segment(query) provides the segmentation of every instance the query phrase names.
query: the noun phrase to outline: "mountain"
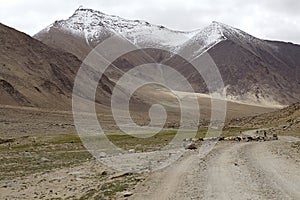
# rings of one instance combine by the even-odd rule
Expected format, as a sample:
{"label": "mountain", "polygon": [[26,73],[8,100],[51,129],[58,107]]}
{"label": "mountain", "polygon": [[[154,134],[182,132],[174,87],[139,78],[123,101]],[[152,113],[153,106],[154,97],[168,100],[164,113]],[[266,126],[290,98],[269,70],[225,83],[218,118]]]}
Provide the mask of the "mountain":
{"label": "mountain", "polygon": [[241,31],[222,24],[218,26],[222,31],[226,39],[220,42],[210,49],[209,53],[217,64],[225,83],[228,87],[227,91],[231,98],[241,100],[250,100],[266,104],[280,104],[287,105],[298,101],[300,97],[300,92],[299,88],[300,84],[300,61],[299,57],[300,53],[300,46],[289,43],[268,41],[261,40]]}
{"label": "mountain", "polygon": [[[25,34],[7,26],[0,24],[0,64],[1,68],[0,75],[0,110],[3,106],[26,107],[32,107],[32,109],[60,110],[69,111],[71,110],[74,79],[80,66],[85,66],[87,75],[91,75],[92,79],[89,78],[85,79],[87,86],[97,80],[94,69],[84,64],[83,62],[74,55],[61,49],[51,47]],[[125,72],[135,65],[150,61],[149,54],[152,59],[160,60],[158,52],[150,50],[146,56],[143,52],[136,52],[132,55],[127,55],[123,58],[116,60],[114,64],[123,70],[117,70],[112,67],[110,72],[108,72],[109,78],[104,74],[99,82],[95,97],[96,107],[96,111],[100,115],[99,119],[106,128],[111,129],[117,127],[112,114],[110,98],[113,90],[118,90],[126,95],[126,90],[120,86],[115,86],[115,81]],[[170,91],[157,85],[152,85],[140,88],[130,97],[130,113],[135,123],[142,125],[149,123],[149,112],[150,105],[156,104],[160,104],[164,106],[168,114],[166,126],[177,127],[180,120],[180,111],[177,97]],[[236,117],[250,116],[272,111],[275,108],[254,106],[232,102],[227,102],[227,120]],[[201,118],[202,126],[206,124],[210,118],[211,110],[211,100],[207,95],[202,96],[200,95],[198,99],[201,108]],[[77,94],[85,100],[90,91],[90,87],[86,87]],[[191,114],[195,112],[194,103],[185,107]],[[194,96],[190,94],[182,93],[182,98],[188,99]],[[91,104],[84,102],[83,108]]]}
{"label": "mountain", "polygon": [[145,51],[125,56],[117,62],[117,67],[125,72],[138,64],[155,60],[157,62],[170,65],[187,77],[197,92],[207,93],[208,91],[202,77],[198,74],[186,63],[181,63],[176,56],[158,49],[162,47],[173,52],[189,52],[188,56],[191,60],[201,55],[205,51],[209,53],[218,67],[222,76],[225,85],[227,89],[227,96],[230,100],[248,103],[272,106],[278,106],[287,105],[296,102],[300,99],[300,94],[299,90],[300,82],[300,46],[295,44],[282,42],[261,40],[240,30],[221,23],[215,22],[203,29],[187,32],[171,30],[163,26],[155,25],[139,20],[128,20],[112,15],[108,15],[101,12],[80,7],[76,10],[74,14],[66,20],[57,21],[35,35],[35,38],[50,46],[70,52],[83,60],[90,51],[97,45],[109,37],[116,34],[138,46],[145,44],[156,49],[145,53],[149,55],[144,55]]}
{"label": "mountain", "polygon": [[[74,78],[78,70],[82,63],[76,56],[64,51],[52,48],[33,38],[25,34],[4,25],[0,23],[0,64],[1,68],[0,75],[0,93],[1,95],[0,104],[16,106],[25,106],[56,109],[65,110],[70,110]],[[97,95],[97,102],[102,101],[104,97],[111,95],[103,88],[108,88],[113,87],[112,83],[105,76],[100,82],[99,91]]]}

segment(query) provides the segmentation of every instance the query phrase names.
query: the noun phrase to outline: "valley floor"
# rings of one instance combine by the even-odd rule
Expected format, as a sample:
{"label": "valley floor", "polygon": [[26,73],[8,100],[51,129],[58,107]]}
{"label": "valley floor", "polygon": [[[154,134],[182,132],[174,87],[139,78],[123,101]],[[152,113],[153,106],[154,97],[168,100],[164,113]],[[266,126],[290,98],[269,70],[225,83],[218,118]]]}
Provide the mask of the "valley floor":
{"label": "valley floor", "polygon": [[[182,157],[171,165],[161,170],[149,173],[120,173],[103,165],[95,160],[84,147],[77,135],[73,124],[72,113],[65,112],[43,111],[28,109],[17,109],[9,107],[5,107],[0,110],[0,139],[7,139],[14,138],[13,142],[0,144],[0,199],[132,199],[276,199],[300,199],[300,144],[299,139],[289,136],[280,136],[278,141],[248,142],[220,141],[206,157],[200,158],[197,151],[185,151]],[[167,131],[162,137],[164,141],[173,135]],[[118,135],[117,142],[124,141]],[[139,153],[131,153],[133,157]],[[133,148],[136,143],[128,147]],[[146,142],[143,146],[150,145]]]}
{"label": "valley floor", "polygon": [[[219,142],[211,152],[205,158],[199,158],[198,151],[186,151],[184,155],[172,165],[159,171],[141,174],[120,173],[108,168],[91,158],[68,166],[62,166],[52,170],[44,170],[44,171],[10,179],[3,178],[0,182],[0,199],[103,199],[127,199],[126,194],[130,196],[129,199],[300,199],[300,147],[298,138],[283,136],[277,141],[255,142],[233,142],[225,141]],[[51,160],[43,161],[51,164]],[[78,153],[85,150],[78,150]]]}

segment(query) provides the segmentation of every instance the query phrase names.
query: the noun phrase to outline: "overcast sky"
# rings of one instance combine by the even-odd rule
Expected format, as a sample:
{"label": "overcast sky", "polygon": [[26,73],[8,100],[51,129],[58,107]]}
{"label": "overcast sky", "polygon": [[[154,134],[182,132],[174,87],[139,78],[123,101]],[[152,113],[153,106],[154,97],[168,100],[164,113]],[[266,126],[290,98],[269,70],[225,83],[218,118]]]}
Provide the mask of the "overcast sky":
{"label": "overcast sky", "polygon": [[108,14],[112,14],[129,19],[140,19],[145,20],[151,23],[163,25],[169,28],[179,30],[192,30],[202,28],[214,21],[218,21],[243,30],[253,35],[264,39],[279,40],[287,41],[300,44],[300,0],[254,0],[250,1],[236,0],[49,0],[45,1],[41,0],[0,0],[0,22],[31,35],[36,33],[56,20],[65,19],[72,15],[75,10],[81,5],[85,7],[98,10]]}

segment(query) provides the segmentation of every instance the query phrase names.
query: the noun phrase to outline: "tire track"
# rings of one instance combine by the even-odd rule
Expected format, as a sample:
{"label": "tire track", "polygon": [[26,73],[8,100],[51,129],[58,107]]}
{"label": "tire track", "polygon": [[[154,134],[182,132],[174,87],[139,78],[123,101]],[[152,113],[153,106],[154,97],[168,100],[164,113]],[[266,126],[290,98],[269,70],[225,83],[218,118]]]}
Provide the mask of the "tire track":
{"label": "tire track", "polygon": [[291,159],[284,158],[271,152],[269,147],[278,145],[284,141],[254,142],[221,142],[216,147],[206,158],[202,159],[195,153],[188,153],[180,160],[168,168],[150,175],[148,179],[137,188],[132,199],[209,199],[226,199],[249,199],[253,200],[266,199],[300,199],[300,166]]}

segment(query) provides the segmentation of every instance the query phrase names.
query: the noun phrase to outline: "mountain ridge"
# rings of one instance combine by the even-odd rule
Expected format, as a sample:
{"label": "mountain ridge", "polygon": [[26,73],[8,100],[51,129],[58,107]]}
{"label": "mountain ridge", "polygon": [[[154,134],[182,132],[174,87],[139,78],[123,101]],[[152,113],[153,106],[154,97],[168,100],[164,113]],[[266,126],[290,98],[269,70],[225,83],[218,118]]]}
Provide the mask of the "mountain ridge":
{"label": "mountain ridge", "polygon": [[[90,9],[78,8],[72,16],[65,20],[57,21],[50,26],[33,36],[51,47],[59,48],[72,53],[82,60],[84,59],[93,48],[109,37],[117,34],[137,46],[145,46],[156,49],[149,53],[153,60],[162,64],[166,63],[171,64],[177,70],[184,74],[192,83],[195,87],[196,92],[204,93],[208,92],[204,83],[200,76],[195,77],[195,72],[184,67],[180,62],[175,60],[170,62],[168,60],[173,59],[172,54],[166,54],[158,49],[168,49],[174,53],[188,50],[189,56],[191,60],[199,56],[204,52],[208,52],[215,62],[220,71],[228,93],[228,98],[235,101],[240,101],[244,103],[252,103],[272,105],[287,105],[296,102],[299,98],[300,72],[300,46],[292,44],[275,41],[262,40],[251,35],[243,31],[219,22],[212,22],[209,26],[189,32],[180,31],[176,31],[157,25],[153,25],[147,22],[140,20],[127,20],[114,15],[109,15]],[[126,62],[119,61],[120,69],[130,69],[142,60],[149,61],[140,54],[123,58]]]}

